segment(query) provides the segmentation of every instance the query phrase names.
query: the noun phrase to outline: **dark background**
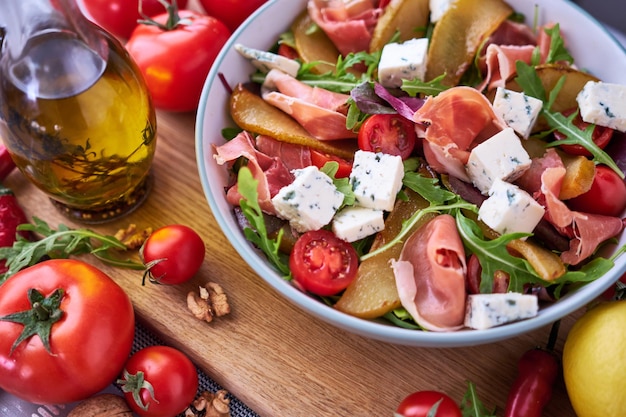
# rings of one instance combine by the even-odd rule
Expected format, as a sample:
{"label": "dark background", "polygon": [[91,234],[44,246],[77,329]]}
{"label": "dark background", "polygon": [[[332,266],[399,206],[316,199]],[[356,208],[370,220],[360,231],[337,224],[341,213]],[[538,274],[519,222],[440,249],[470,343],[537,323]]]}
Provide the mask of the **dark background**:
{"label": "dark background", "polygon": [[613,28],[626,34],[626,0],[572,0],[572,2],[577,4],[598,20],[607,24]]}

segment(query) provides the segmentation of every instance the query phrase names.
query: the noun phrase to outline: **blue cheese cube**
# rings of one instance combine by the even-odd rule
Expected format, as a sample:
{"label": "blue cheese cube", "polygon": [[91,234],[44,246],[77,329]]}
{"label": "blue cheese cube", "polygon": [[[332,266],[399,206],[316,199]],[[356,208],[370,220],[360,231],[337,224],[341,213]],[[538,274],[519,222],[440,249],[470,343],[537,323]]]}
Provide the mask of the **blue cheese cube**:
{"label": "blue cheese cube", "polygon": [[343,201],[344,195],[338,191],[330,177],[314,166],[309,166],[305,168],[294,170],[295,179],[292,183],[280,189],[278,193],[272,198],[273,205],[280,217],[286,219],[295,230],[302,232],[317,230],[330,223]]}
{"label": "blue cheese cube", "polygon": [[516,233],[531,233],[542,218],[545,212],[544,207],[534,200],[530,194],[513,184],[498,179],[493,184],[489,192],[489,197],[482,204],[479,209],[478,218],[494,230],[501,234]]}
{"label": "blue cheese cube", "polygon": [[608,127],[622,132],[626,132],[626,85],[613,84],[609,83],[588,81],[577,96],[577,102],[579,106],[582,119],[586,122]]}
{"label": "blue cheese cube", "polygon": [[383,211],[357,206],[351,206],[343,209],[336,214],[333,220],[332,226],[332,230],[336,236],[348,242],[353,242],[364,238],[384,229],[384,224]]}
{"label": "blue cheese cube", "polygon": [[528,138],[543,106],[543,102],[536,98],[532,97],[520,92],[517,92],[500,87],[498,87],[494,98],[493,105],[494,112],[504,120],[508,126],[514,129],[514,131],[524,138]]}
{"label": "blue cheese cube", "polygon": [[430,22],[434,23],[441,19],[441,17],[445,14],[455,1],[456,0],[429,0],[430,14]]}
{"label": "blue cheese cube", "polygon": [[359,150],[355,154],[353,162],[353,167],[349,179],[355,195],[356,205],[373,209],[391,211],[394,205],[396,197],[402,186],[402,181],[404,174],[403,162],[401,157],[383,153],[377,153]]}
{"label": "blue cheese cube", "polygon": [[402,84],[402,80],[410,80],[419,79],[423,82],[426,70],[428,42],[428,38],[415,38],[402,43],[390,43],[385,45],[382,51],[378,69],[379,82],[384,86],[390,88],[400,87]]}
{"label": "blue cheese cube", "polygon": [[511,292],[507,293],[477,294],[472,294],[467,297],[466,308],[466,313],[464,321],[465,326],[476,330],[486,329],[497,326],[516,321],[534,317],[538,314],[538,298],[534,295]]}
{"label": "blue cheese cube", "polygon": [[253,65],[262,72],[266,73],[273,69],[276,69],[295,77],[300,69],[300,64],[296,61],[277,54],[252,48],[250,48],[240,44],[235,44],[234,47],[242,56],[250,60]]}
{"label": "blue cheese cube", "polygon": [[466,168],[469,177],[477,188],[486,195],[494,181],[498,179],[509,181],[513,181],[521,176],[531,166],[531,159],[512,128],[505,128],[505,129],[478,145],[471,151]]}

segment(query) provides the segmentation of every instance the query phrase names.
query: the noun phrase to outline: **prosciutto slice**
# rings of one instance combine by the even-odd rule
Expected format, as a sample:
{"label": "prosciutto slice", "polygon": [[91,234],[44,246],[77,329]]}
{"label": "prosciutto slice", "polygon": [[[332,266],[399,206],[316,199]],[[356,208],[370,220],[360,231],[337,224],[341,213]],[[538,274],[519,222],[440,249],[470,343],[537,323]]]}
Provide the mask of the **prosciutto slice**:
{"label": "prosciutto slice", "polygon": [[435,331],[448,331],[461,329],[464,321],[466,293],[465,284],[466,265],[464,249],[456,227],[455,219],[451,215],[443,214],[433,219],[413,233],[404,244],[399,260],[391,262],[401,303],[419,325],[428,330]]}
{"label": "prosciutto slice", "polygon": [[565,167],[548,167],[541,176],[541,192],[546,208],[546,219],[558,228],[572,236],[569,249],[561,254],[561,259],[565,264],[577,265],[593,254],[601,243],[619,234],[624,229],[622,218],[579,212],[570,210],[558,197],[565,171]]}
{"label": "prosciutto slice", "polygon": [[278,70],[271,70],[267,75],[263,85],[262,96],[265,101],[278,108],[292,117],[306,130],[313,136],[320,140],[331,140],[353,138],[357,137],[356,133],[346,128],[345,107],[350,95],[332,92],[321,88],[308,86],[295,78]]}
{"label": "prosciutto slice", "polygon": [[[267,155],[259,151],[255,148],[254,139],[250,133],[246,132],[242,132],[234,138],[222,145],[214,147],[214,158],[218,164],[222,165],[234,161],[240,157],[245,157],[248,161],[247,167],[249,168],[253,176],[258,182],[258,199],[261,209],[268,214],[275,214],[275,209],[270,199],[283,187],[293,182],[294,177],[287,166],[280,158]],[[234,206],[238,206],[242,197],[238,190],[236,183],[227,190],[226,198],[228,202]]]}
{"label": "prosciutto slice", "polygon": [[368,51],[374,29],[383,9],[377,7],[375,0],[309,0],[307,7],[309,15],[314,22],[323,30],[339,51],[344,56],[352,52]]}
{"label": "prosciutto slice", "polygon": [[435,96],[429,96],[422,107],[415,112],[413,119],[416,123],[421,123],[425,125],[424,139],[429,143],[430,160],[427,152],[426,159],[439,173],[455,174],[459,167],[466,164],[472,147],[503,129],[506,125],[502,119],[496,115],[489,100],[478,90],[467,86],[458,86],[449,89]]}

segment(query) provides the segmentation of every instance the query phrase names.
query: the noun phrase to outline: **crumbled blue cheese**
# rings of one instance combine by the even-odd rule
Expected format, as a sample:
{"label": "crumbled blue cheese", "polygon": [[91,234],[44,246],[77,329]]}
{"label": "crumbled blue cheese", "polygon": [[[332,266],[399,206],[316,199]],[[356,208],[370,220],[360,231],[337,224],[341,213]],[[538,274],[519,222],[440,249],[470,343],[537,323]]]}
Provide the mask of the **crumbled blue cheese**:
{"label": "crumbled blue cheese", "polygon": [[344,195],[338,191],[330,177],[321,171],[315,166],[309,166],[305,168],[294,170],[295,179],[292,183],[280,189],[278,193],[272,198],[273,205],[280,217],[286,219],[294,229],[300,232],[305,232],[311,230],[317,230],[330,223],[343,201]]}
{"label": "crumbled blue cheese", "polygon": [[437,22],[448,10],[456,0],[429,0],[430,14],[430,21],[433,23]]}
{"label": "crumbled blue cheese", "polygon": [[402,158],[394,155],[358,150],[355,154],[353,162],[353,167],[349,179],[355,195],[356,205],[373,209],[391,211],[394,205],[396,197],[402,186],[402,181],[404,174],[404,170]]}
{"label": "crumbled blue cheese", "polygon": [[544,207],[534,200],[530,194],[513,184],[497,179],[493,184],[489,191],[489,196],[482,204],[479,209],[478,218],[486,224],[492,229],[502,234],[515,233],[531,233],[542,218],[545,212]]}
{"label": "crumbled blue cheese", "polygon": [[485,329],[520,320],[535,317],[538,313],[538,298],[534,295],[510,292],[508,293],[474,294],[468,296],[466,304],[466,313],[464,322],[465,326],[474,329]]}
{"label": "crumbled blue cheese", "polygon": [[585,122],[607,127],[618,130],[622,132],[626,132],[626,85],[613,84],[609,83],[588,81],[578,95],[577,100],[580,110],[581,117]]}
{"label": "crumbled blue cheese", "polygon": [[379,82],[384,86],[389,88],[400,87],[402,84],[402,80],[410,80],[419,79],[423,82],[426,70],[428,42],[428,38],[416,38],[400,43],[390,43],[385,45],[382,51],[378,69],[378,74]]}
{"label": "crumbled blue cheese", "polygon": [[487,194],[491,186],[495,180],[499,179],[507,181],[513,181],[521,176],[531,166],[531,160],[528,154],[522,145],[520,140],[511,127],[505,129],[478,145],[471,151],[466,168],[469,177],[477,188],[484,194]]}
{"label": "crumbled blue cheese", "polygon": [[351,206],[343,209],[336,214],[333,220],[332,226],[332,230],[336,236],[348,242],[353,242],[359,240],[376,233],[384,229],[384,219],[382,210],[376,210],[364,207],[355,206]]}
{"label": "crumbled blue cheese", "polygon": [[280,55],[269,52],[247,47],[240,44],[235,44],[234,47],[242,56],[250,60],[253,65],[262,72],[266,73],[273,69],[276,69],[295,77],[299,71],[300,65],[296,60],[290,59]]}
{"label": "crumbled blue cheese", "polygon": [[518,134],[524,138],[528,138],[541,110],[543,103],[542,101],[526,94],[498,87],[494,98],[493,105],[494,112],[502,118],[508,126],[514,129]]}

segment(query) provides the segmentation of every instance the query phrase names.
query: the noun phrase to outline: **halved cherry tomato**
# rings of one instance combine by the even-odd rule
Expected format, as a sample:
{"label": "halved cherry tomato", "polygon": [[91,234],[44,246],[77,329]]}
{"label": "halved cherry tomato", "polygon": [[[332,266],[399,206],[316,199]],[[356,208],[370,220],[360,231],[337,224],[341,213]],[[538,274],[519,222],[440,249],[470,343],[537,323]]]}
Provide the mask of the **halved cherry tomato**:
{"label": "halved cherry tomato", "polygon": [[311,160],[313,164],[319,168],[322,168],[326,162],[332,161],[336,162],[340,165],[336,174],[336,178],[346,178],[350,175],[352,168],[352,164],[348,161],[344,159],[337,156],[324,153],[311,149]]}
{"label": "halved cherry tomato", "polygon": [[[592,138],[595,144],[603,150],[608,144],[613,136],[614,130],[610,128],[596,125],[592,134]],[[558,145],[566,153],[573,155],[591,156],[590,152],[581,145],[566,145]],[[581,115],[577,114],[574,119],[574,125],[584,131],[590,124],[583,121]],[[558,140],[566,139],[565,135],[558,131],[554,131],[554,137]],[[577,107],[563,112],[564,116],[570,116],[573,112],[577,111]]]}
{"label": "halved cherry tomato", "polygon": [[381,152],[393,155],[397,155],[405,159],[409,157],[414,149],[417,138],[414,125],[412,122],[397,114],[375,114],[366,119],[359,130],[358,137],[358,145],[361,150],[375,152]]}
{"label": "halved cherry tomato", "polygon": [[590,190],[583,194],[567,201],[570,208],[577,211],[610,216],[622,216],[626,207],[626,183],[610,168],[604,165],[597,165],[596,171],[592,185]]}
{"label": "halved cherry tomato", "polygon": [[299,58],[299,55],[296,49],[291,46],[284,43],[281,43],[278,48],[278,54],[287,58],[291,59],[295,59]]}
{"label": "halved cherry tomato", "polygon": [[290,256],[290,266],[295,282],[305,290],[321,296],[329,296],[334,295],[342,291],[352,282],[356,275],[358,267],[358,255],[352,245],[336,236],[328,230],[318,230],[304,233],[296,242]]}
{"label": "halved cherry tomato", "polygon": [[[436,391],[418,391],[409,395],[401,402],[396,410],[396,414],[403,417],[462,417],[461,410],[454,400],[444,393]],[[435,413],[431,413],[436,405],[437,409]]]}

